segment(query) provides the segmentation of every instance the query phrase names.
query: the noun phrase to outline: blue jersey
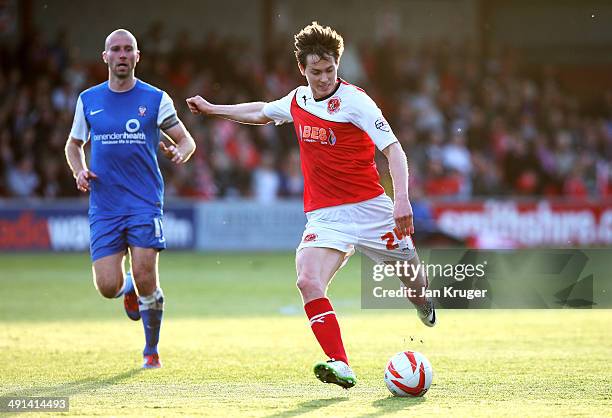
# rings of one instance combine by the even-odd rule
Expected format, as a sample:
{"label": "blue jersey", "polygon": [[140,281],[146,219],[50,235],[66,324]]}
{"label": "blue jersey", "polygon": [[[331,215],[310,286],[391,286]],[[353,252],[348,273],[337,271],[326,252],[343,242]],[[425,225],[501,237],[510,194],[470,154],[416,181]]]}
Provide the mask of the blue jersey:
{"label": "blue jersey", "polygon": [[91,140],[91,153],[89,168],[99,177],[91,182],[89,215],[101,215],[162,214],[164,186],[157,159],[157,150],[160,137],[159,125],[168,117],[176,113],[171,100],[165,92],[137,79],[135,86],[131,90],[124,92],[115,92],[110,89],[107,81],[82,92],[79,97],[71,137],[85,141]]}

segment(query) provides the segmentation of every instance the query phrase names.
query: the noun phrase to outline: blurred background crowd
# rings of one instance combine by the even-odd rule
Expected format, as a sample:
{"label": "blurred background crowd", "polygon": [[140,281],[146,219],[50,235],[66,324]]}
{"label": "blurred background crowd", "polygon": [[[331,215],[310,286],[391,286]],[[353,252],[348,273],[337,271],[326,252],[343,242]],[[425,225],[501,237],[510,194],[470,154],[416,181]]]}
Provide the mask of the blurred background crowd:
{"label": "blurred background crowd", "polygon": [[[517,49],[496,47],[484,54],[471,42],[431,41],[408,43],[387,39],[364,43],[348,41],[339,72],[344,79],[361,87],[378,103],[408,155],[412,196],[461,200],[481,196],[561,196],[580,199],[609,197],[612,192],[611,170],[612,152],[612,91],[602,91],[588,101],[566,90],[552,65],[526,65]],[[188,112],[184,99],[199,93],[216,104],[279,99],[304,81],[298,71],[292,51],[292,35],[277,36],[265,61],[247,41],[211,34],[196,40],[186,31],[170,36],[159,22],[143,33],[135,33],[142,55],[136,71],[138,77],[167,91],[174,100],[179,115],[196,140],[199,148],[190,163],[176,168],[160,157],[168,196],[195,197],[204,200],[246,197],[264,201],[301,196],[303,187],[297,142],[292,126],[245,126],[218,119],[195,117]],[[0,44],[0,197],[31,197],[52,198],[78,195],[62,154],[69,133],[79,92],[106,79],[108,70],[102,61],[83,60],[70,43],[75,34],[63,30],[50,40],[34,30],[17,45]],[[377,163],[384,186],[389,187],[390,181],[384,157],[378,152]]]}

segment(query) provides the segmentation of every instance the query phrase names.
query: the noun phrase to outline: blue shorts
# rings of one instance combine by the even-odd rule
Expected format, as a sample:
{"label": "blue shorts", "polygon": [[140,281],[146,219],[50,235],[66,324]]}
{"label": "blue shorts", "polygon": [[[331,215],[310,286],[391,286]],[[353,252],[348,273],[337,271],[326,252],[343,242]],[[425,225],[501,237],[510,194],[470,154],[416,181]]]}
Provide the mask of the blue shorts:
{"label": "blue shorts", "polygon": [[155,214],[139,214],[133,215],[110,216],[94,215],[89,215],[90,227],[90,250],[92,261],[114,254],[127,251],[128,246],[132,246],[144,248],[153,248],[160,251],[166,248],[166,243],[163,231],[162,219],[161,215]]}

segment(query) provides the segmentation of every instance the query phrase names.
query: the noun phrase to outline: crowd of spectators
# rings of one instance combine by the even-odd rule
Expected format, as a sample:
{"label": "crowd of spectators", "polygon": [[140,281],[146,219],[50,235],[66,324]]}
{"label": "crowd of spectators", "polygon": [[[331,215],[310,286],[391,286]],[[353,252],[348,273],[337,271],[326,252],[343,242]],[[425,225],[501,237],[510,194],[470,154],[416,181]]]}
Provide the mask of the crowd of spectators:
{"label": "crowd of spectators", "polygon": [[[412,196],[457,199],[485,196],[565,196],[573,198],[602,198],[611,194],[612,128],[612,92],[601,92],[601,106],[592,111],[560,85],[553,68],[528,66],[514,50],[495,50],[483,55],[471,43],[427,42],[416,46],[387,40],[382,44],[354,44],[349,41],[340,66],[340,76],[361,87],[379,104],[408,155]],[[278,45],[270,45],[267,59],[247,41],[209,35],[202,41],[195,41],[186,30],[171,38],[159,23],[137,37],[142,55],[136,76],[167,91],[174,100],[180,116],[196,140],[199,149],[188,164],[177,167],[160,158],[166,182],[166,195],[208,199],[249,197],[262,201],[301,196],[303,188],[298,146],[292,126],[249,127],[219,119],[196,117],[189,113],[183,99],[199,93],[216,104],[279,99],[304,81],[296,67],[290,35],[277,37]],[[36,32],[13,47],[0,41],[0,197],[66,197],[78,195],[63,155],[79,91],[105,80],[108,72],[102,61],[86,62],[70,44],[74,35],[62,31],[51,41]],[[384,186],[391,185],[385,160],[379,152],[377,162]]]}

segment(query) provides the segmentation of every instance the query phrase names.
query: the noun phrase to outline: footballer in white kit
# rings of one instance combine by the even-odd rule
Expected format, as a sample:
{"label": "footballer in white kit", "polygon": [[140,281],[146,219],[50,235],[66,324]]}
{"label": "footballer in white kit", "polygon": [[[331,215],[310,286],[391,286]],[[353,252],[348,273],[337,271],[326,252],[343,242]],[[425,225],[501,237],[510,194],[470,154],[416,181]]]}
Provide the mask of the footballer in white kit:
{"label": "footballer in white kit", "polygon": [[[405,154],[381,111],[363,90],[338,78],[337,71],[344,46],[342,37],[333,29],[314,22],[295,35],[295,53],[299,70],[307,78],[308,86],[298,87],[281,99],[269,103],[257,102],[228,105],[213,104],[198,95],[186,100],[192,113],[215,116],[247,124],[287,123],[293,122],[299,144],[304,182],[304,208],[308,221],[296,254],[297,284],[312,331],[329,361],[315,363],[314,372],[318,380],[348,388],[356,385],[356,377],[349,364],[335,312],[327,295],[328,286],[337,271],[357,249],[377,262],[392,262],[403,260],[417,264],[419,260],[410,236],[414,231],[412,210],[408,197],[408,169]],[[374,160],[376,147],[387,157],[393,182],[395,202],[385,195]],[[408,295],[408,299],[413,303],[422,322],[429,327],[436,324],[436,316],[432,301],[424,297]],[[421,295],[428,282],[421,268],[417,275],[405,284]]]}

